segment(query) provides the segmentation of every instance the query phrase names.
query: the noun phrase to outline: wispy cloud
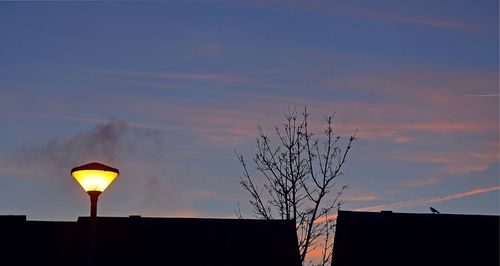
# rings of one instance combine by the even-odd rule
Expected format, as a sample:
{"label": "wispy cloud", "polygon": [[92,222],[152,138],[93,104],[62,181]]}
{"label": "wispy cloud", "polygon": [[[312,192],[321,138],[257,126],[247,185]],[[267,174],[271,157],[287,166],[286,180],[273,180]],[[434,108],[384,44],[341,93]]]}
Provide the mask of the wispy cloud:
{"label": "wispy cloud", "polygon": [[361,202],[365,202],[372,201],[380,199],[380,196],[374,193],[372,193],[362,190],[358,188],[349,188],[345,193],[342,198],[342,199],[346,201]]}
{"label": "wispy cloud", "polygon": [[500,190],[500,186],[492,186],[490,187],[473,189],[468,191],[433,198],[419,199],[400,201],[392,203],[360,208],[356,209],[356,211],[368,211],[375,212],[383,210],[390,210],[406,208],[420,206],[426,206],[443,202],[456,199],[459,199],[471,196],[490,192]]}
{"label": "wispy cloud", "polygon": [[262,77],[255,77],[254,75],[233,73],[209,73],[187,72],[163,71],[134,71],[112,70],[97,71],[97,73],[107,76],[108,80],[113,81],[108,77],[115,77],[140,78],[144,78],[168,81],[169,83],[164,84],[160,82],[146,81],[115,79],[116,82],[142,85],[140,84],[150,85],[153,87],[162,88],[160,87],[169,88],[173,86],[171,82],[178,81],[207,82],[217,84],[248,86],[259,88],[280,89],[290,89],[295,87],[291,85],[268,81]]}
{"label": "wispy cloud", "polygon": [[307,4],[299,2],[295,2],[294,6],[308,10],[312,10],[316,12],[326,12],[344,16],[349,16],[398,23],[426,27],[448,30],[452,30],[475,33],[495,34],[496,33],[486,28],[471,24],[464,21],[450,18],[442,17],[439,18],[422,15],[417,16],[402,11],[398,13],[394,12],[376,11],[351,5],[341,5],[331,2],[327,3],[323,2],[319,2],[315,3],[307,2]]}
{"label": "wispy cloud", "polygon": [[467,174],[487,169],[490,164],[498,162],[499,158],[499,154],[498,145],[493,145],[486,147],[475,147],[474,150],[462,150],[444,152],[438,151],[421,151],[421,150],[409,152],[394,152],[390,157],[394,160],[399,160],[411,162],[428,163],[437,164],[441,165],[441,172],[445,174]]}
{"label": "wispy cloud", "polygon": [[201,54],[207,56],[218,56],[222,54],[223,53],[223,49],[222,45],[212,42],[208,42],[210,43],[205,43],[198,46],[196,50]]}
{"label": "wispy cloud", "polygon": [[419,16],[412,16],[401,14],[389,13],[366,11],[350,9],[347,13],[357,16],[362,16],[364,17],[393,22],[418,26],[428,27],[441,29],[461,31],[475,33],[482,33],[493,34],[495,33],[483,28],[472,25],[470,25],[462,21],[443,18],[434,18]]}
{"label": "wispy cloud", "polygon": [[[479,123],[467,122],[432,121],[431,121],[427,122],[404,123],[380,124],[366,124],[363,128],[371,132],[378,132],[376,131],[386,132],[387,136],[393,136],[390,132],[394,132],[394,134],[400,134],[404,131],[409,132],[416,132],[414,131],[433,133],[447,135],[456,133],[475,132],[480,132],[486,129],[495,129],[494,125],[488,126]],[[402,138],[402,143],[405,142]]]}
{"label": "wispy cloud", "polygon": [[33,178],[45,177],[46,175],[42,172],[37,169],[26,167],[22,167],[4,162],[3,161],[0,165],[0,176],[3,177],[13,177],[18,178],[35,177]]}
{"label": "wispy cloud", "polygon": [[463,95],[466,97],[499,97],[500,95],[500,94],[496,93],[497,94],[471,94]]}
{"label": "wispy cloud", "polygon": [[347,201],[360,202],[373,201],[379,199],[379,198],[380,197],[375,194],[367,194],[365,195],[346,195],[346,196],[342,198]]}
{"label": "wispy cloud", "polygon": [[143,216],[154,217],[170,217],[183,218],[187,218],[206,217],[206,214],[201,211],[197,209],[192,208],[188,208],[173,210],[169,210],[159,209],[155,207],[151,206],[146,208],[141,209],[139,213],[136,213]]}
{"label": "wispy cloud", "polygon": [[159,78],[177,80],[203,81],[220,82],[225,82],[229,83],[242,82],[247,81],[241,77],[237,75],[231,74],[209,73],[178,72],[157,72],[135,71],[102,71],[102,73],[113,74],[124,75],[132,77],[144,77]]}
{"label": "wispy cloud", "polygon": [[440,182],[440,179],[437,177],[429,177],[431,178],[415,179],[414,179],[406,181],[406,183],[408,186],[415,187],[419,187],[432,185],[436,184]]}
{"label": "wispy cloud", "polygon": [[[461,134],[493,133],[498,131],[498,126],[491,122],[490,115],[485,116],[483,110],[489,109],[490,105],[482,103],[469,104],[465,103],[458,103],[441,111],[442,103],[424,108],[420,106],[405,105],[403,101],[397,104],[389,103],[375,103],[363,101],[348,101],[321,99],[315,98],[308,95],[280,94],[270,92],[248,93],[242,92],[232,92],[231,99],[239,102],[238,106],[226,105],[212,107],[196,103],[177,103],[174,98],[170,100],[147,98],[140,98],[128,101],[135,104],[134,116],[139,113],[150,117],[152,122],[136,122],[128,121],[129,126],[170,130],[174,129],[192,133],[215,142],[230,145],[235,145],[242,141],[254,138],[256,124],[270,125],[271,130],[274,120],[279,122],[280,114],[290,106],[308,106],[315,117],[320,117],[310,124],[316,130],[323,130],[320,116],[337,110],[342,121],[336,124],[336,128],[338,135],[350,135],[357,129],[359,138],[366,140],[388,140],[398,144],[404,144],[421,141],[422,133],[437,134],[441,136],[449,136]],[[229,75],[227,79],[225,74],[197,74],[174,72],[165,73],[166,77],[190,78],[206,80],[229,81],[238,80],[238,76]],[[7,115],[42,117],[44,112],[27,114],[19,111],[10,111]],[[457,109],[465,104],[469,106],[468,113],[473,112],[474,119],[463,118],[462,112],[463,108]],[[71,120],[71,117],[53,112],[45,118],[55,117],[53,119]],[[148,81],[132,80],[134,84],[147,86]],[[149,85],[161,87],[163,81],[156,81]],[[213,104],[218,104],[217,100],[206,99]],[[258,115],[264,112],[271,115]],[[37,103],[44,103],[43,99]],[[121,97],[127,97],[124,93]],[[120,104],[115,108],[121,108]],[[98,121],[87,121],[95,123]],[[163,74],[154,72],[159,75]]]}

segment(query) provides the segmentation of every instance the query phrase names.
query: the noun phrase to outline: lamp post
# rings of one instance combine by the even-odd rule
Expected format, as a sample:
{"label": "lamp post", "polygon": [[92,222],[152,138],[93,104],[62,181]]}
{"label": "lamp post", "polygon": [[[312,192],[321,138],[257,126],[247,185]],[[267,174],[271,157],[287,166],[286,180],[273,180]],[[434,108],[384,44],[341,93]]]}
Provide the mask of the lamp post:
{"label": "lamp post", "polygon": [[76,167],[71,170],[71,174],[87,193],[90,197],[91,205],[90,209],[89,232],[89,251],[88,264],[91,266],[96,266],[96,254],[97,224],[97,203],[99,195],[114,181],[119,174],[119,170],[96,162],[91,163]]}
{"label": "lamp post", "polygon": [[119,170],[96,162],[91,163],[76,167],[71,170],[71,174],[83,188],[87,192],[90,197],[91,204],[91,208],[90,217],[95,219],[97,215],[97,203],[99,195],[112,183],[119,174]]}

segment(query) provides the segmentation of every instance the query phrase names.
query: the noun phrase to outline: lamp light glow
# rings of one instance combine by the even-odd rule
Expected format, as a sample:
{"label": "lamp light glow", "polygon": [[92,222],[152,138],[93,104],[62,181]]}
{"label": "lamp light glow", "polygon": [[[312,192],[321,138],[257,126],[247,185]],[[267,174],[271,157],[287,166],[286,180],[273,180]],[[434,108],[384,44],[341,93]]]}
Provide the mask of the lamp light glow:
{"label": "lamp light glow", "polygon": [[94,162],[88,164],[73,168],[71,171],[71,175],[73,176],[86,192],[93,191],[103,192],[116,178],[119,174],[119,170],[99,163]]}

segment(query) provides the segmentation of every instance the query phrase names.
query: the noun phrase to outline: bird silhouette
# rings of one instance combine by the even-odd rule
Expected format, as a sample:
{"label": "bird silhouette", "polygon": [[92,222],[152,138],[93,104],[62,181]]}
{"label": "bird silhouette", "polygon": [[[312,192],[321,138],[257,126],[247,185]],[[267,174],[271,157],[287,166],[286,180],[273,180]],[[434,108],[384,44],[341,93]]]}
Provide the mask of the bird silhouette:
{"label": "bird silhouette", "polygon": [[432,207],[430,207],[430,211],[431,210],[433,214],[440,214],[440,212],[434,208]]}

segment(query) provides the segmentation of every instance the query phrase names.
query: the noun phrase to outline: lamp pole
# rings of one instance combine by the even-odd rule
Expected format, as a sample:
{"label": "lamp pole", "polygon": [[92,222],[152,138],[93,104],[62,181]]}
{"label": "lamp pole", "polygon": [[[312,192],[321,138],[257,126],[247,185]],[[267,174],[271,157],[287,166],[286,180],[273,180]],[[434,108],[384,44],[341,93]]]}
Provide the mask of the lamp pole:
{"label": "lamp pole", "polygon": [[90,215],[91,219],[96,219],[97,215],[97,204],[99,195],[103,192],[97,191],[89,191],[87,192],[90,197],[90,203],[91,201],[90,210]]}
{"label": "lamp pole", "polygon": [[96,266],[97,242],[97,217],[95,216],[91,216],[89,222],[89,250],[88,265],[91,266]]}
{"label": "lamp pole", "polygon": [[99,195],[110,185],[119,174],[119,170],[99,163],[95,162],[76,167],[71,170],[71,174],[84,189],[90,197],[90,206],[89,229],[89,243],[88,266],[96,266],[97,259],[97,204]]}
{"label": "lamp pole", "polygon": [[89,191],[87,192],[90,197],[91,206],[90,210],[89,227],[90,232],[89,238],[90,236],[89,242],[90,240],[89,251],[89,258],[88,265],[91,266],[96,266],[97,244],[97,206],[98,198],[101,193],[100,191]]}

